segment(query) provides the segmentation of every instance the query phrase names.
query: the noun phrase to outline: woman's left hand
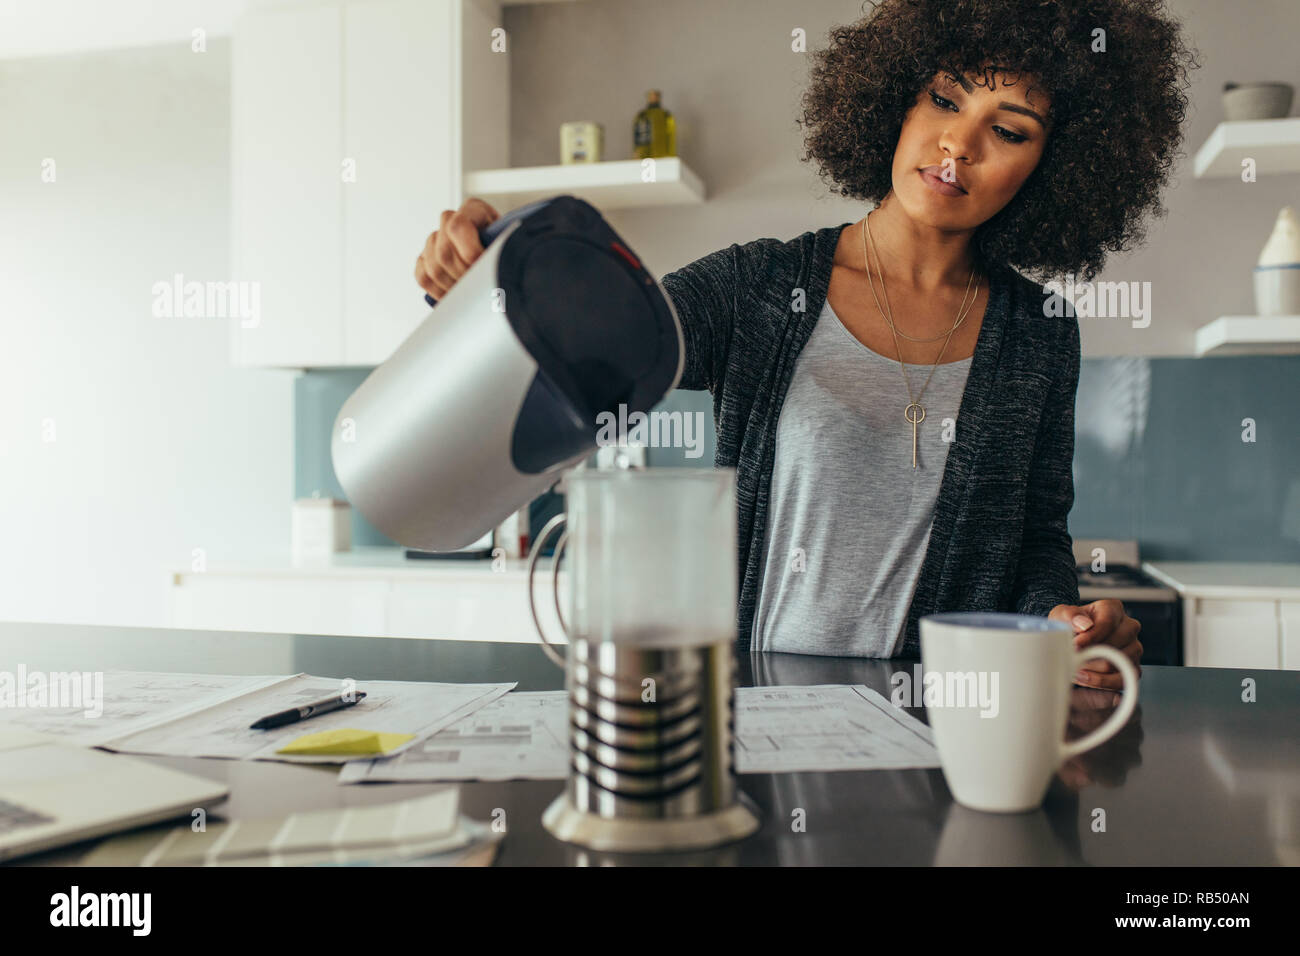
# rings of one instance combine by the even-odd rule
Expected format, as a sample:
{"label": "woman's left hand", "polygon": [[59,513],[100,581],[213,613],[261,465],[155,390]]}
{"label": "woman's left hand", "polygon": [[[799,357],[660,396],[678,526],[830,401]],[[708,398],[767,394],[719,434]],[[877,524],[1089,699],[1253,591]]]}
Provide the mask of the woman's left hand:
{"label": "woman's left hand", "polygon": [[[1122,601],[1111,598],[1099,600],[1080,606],[1059,604],[1047,614],[1049,619],[1062,621],[1074,627],[1074,645],[1076,649],[1095,644],[1110,644],[1130,658],[1141,676],[1140,661],[1143,647],[1138,639],[1141,623],[1126,614]],[[1085,662],[1075,676],[1075,683],[1090,687],[1111,690],[1122,690],[1123,678],[1114,665],[1101,658]]]}

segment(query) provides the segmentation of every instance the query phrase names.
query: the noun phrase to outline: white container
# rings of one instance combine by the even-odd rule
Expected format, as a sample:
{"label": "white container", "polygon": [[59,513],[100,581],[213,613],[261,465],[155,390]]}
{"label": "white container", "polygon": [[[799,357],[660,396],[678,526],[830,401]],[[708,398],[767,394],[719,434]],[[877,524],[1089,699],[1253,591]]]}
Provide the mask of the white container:
{"label": "white container", "polygon": [[292,555],[295,562],[306,562],[328,560],[334,553],[349,551],[351,547],[350,522],[350,505],[344,500],[315,497],[294,500],[292,516]]}
{"label": "white container", "polygon": [[1289,206],[1281,209],[1272,232],[1262,251],[1254,271],[1254,286],[1256,305],[1256,314],[1261,316],[1300,315],[1300,219],[1293,208]]}
{"label": "white container", "polygon": [[1256,306],[1256,314],[1260,316],[1285,316],[1300,315],[1300,262],[1289,266],[1269,267],[1257,267],[1254,272],[1254,279]]}

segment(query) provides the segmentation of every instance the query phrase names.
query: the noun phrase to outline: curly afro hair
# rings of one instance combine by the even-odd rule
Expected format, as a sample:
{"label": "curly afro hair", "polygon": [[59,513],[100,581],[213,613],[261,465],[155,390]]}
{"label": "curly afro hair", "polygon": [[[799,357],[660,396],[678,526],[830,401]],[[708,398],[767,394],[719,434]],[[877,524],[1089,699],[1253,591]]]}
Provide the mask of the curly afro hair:
{"label": "curly afro hair", "polygon": [[[907,114],[925,85],[939,73],[982,76],[987,86],[997,70],[1011,83],[1022,73],[1050,97],[1049,130],[1041,161],[1010,202],[975,231],[971,247],[976,262],[983,270],[1000,263],[1043,281],[1070,273],[1091,282],[1110,252],[1127,250],[1145,241],[1143,221],[1148,211],[1164,216],[1159,194],[1174,166],[1182,139],[1188,69],[1200,65],[1180,37],[1180,24],[1168,17],[1159,0],[884,0],[863,20],[830,30],[830,46],[815,53],[811,84],[803,97],[804,161],[816,160],[833,193],[876,203],[890,191],[893,155]],[[1092,52],[1097,28],[1104,30],[1105,52]]]}

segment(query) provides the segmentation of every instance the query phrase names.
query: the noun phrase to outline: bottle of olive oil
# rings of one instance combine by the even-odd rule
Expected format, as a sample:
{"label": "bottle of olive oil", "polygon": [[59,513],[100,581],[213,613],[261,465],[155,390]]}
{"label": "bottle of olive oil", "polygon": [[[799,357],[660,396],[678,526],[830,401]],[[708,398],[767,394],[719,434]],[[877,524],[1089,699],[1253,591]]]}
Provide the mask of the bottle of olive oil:
{"label": "bottle of olive oil", "polygon": [[634,125],[634,156],[638,159],[677,156],[675,121],[672,113],[663,108],[660,103],[660,90],[649,90],[647,94],[647,106],[637,114]]}

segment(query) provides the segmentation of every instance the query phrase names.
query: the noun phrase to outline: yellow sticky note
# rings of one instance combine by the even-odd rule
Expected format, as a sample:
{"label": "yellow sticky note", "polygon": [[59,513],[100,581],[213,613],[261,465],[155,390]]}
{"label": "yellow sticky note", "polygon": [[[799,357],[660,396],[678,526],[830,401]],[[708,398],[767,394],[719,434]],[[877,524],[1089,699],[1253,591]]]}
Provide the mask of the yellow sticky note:
{"label": "yellow sticky note", "polygon": [[275,752],[283,754],[306,755],[369,755],[384,754],[413,739],[415,735],[344,728],[307,734],[297,738]]}

